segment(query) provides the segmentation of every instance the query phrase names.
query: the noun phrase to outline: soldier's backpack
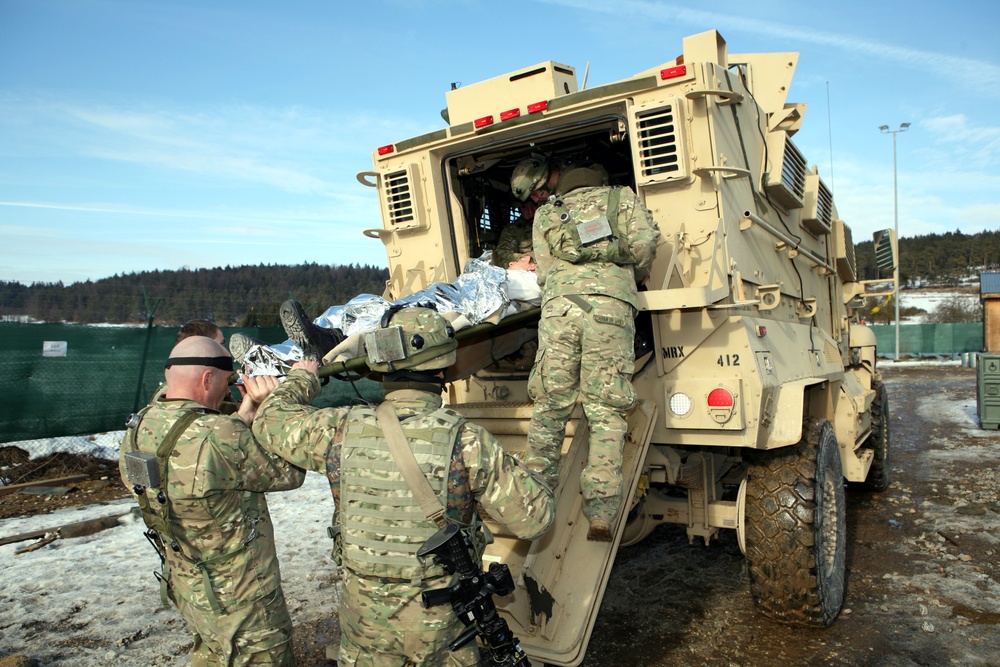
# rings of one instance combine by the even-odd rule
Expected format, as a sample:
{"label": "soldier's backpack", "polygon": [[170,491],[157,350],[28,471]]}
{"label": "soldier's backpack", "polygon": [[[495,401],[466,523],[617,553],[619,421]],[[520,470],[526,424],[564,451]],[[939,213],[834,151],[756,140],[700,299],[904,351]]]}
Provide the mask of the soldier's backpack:
{"label": "soldier's backpack", "polygon": [[549,244],[553,256],[571,263],[578,264],[597,262],[608,262],[622,266],[631,265],[636,263],[628,241],[618,221],[619,206],[621,190],[618,186],[607,188],[606,199],[606,215],[587,220],[581,220],[579,212],[566,206],[558,199],[552,204],[553,210],[548,214],[557,216],[559,223],[550,233]]}

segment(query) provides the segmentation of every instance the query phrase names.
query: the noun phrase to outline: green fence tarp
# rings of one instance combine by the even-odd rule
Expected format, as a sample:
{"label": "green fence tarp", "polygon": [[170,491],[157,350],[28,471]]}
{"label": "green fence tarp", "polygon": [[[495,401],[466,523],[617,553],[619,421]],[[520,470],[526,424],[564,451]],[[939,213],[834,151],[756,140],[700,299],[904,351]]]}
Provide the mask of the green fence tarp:
{"label": "green fence tarp", "polygon": [[[969,323],[927,324],[899,324],[900,356],[913,355],[918,356],[956,354],[981,351],[983,347],[983,324],[979,322]],[[894,324],[888,325],[874,325],[870,327],[876,336],[878,354],[882,356],[895,357],[896,328]]]}
{"label": "green fence tarp", "polygon": [[[61,324],[29,324],[0,322],[0,395],[4,404],[0,414],[0,443],[43,438],[96,433],[121,430],[133,409],[138,391],[141,406],[145,404],[163,380],[163,364],[174,344],[177,327],[134,327]],[[341,405],[355,396],[355,388],[347,382],[332,380],[324,388],[314,405]],[[280,327],[252,328],[223,327],[227,340],[236,331],[268,342],[281,342],[287,338]],[[379,400],[382,386],[370,381],[356,383],[364,400]],[[142,362],[147,333],[151,338],[144,369]]]}
{"label": "green fence tarp", "polygon": [[[139,395],[143,405],[163,379],[163,364],[174,343],[176,327],[134,327],[61,324],[0,323],[0,390],[4,407],[0,411],[0,443],[121,430]],[[957,354],[980,351],[984,344],[982,323],[955,324],[901,324],[900,329],[900,355]],[[358,396],[367,401],[380,401],[381,384],[364,380],[353,384],[331,379],[313,405],[344,405]],[[236,331],[272,343],[286,340],[281,327],[253,328],[223,328],[227,340]],[[895,356],[895,325],[873,325],[880,356]],[[150,341],[145,367],[141,362],[148,332]]]}

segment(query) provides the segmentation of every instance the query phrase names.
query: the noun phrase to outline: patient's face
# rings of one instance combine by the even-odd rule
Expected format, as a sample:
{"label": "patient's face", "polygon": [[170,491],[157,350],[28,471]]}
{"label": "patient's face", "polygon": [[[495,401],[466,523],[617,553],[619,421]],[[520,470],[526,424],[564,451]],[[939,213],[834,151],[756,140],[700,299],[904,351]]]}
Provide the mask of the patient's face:
{"label": "patient's face", "polygon": [[522,270],[535,272],[537,268],[534,258],[531,254],[526,254],[508,264],[508,270]]}

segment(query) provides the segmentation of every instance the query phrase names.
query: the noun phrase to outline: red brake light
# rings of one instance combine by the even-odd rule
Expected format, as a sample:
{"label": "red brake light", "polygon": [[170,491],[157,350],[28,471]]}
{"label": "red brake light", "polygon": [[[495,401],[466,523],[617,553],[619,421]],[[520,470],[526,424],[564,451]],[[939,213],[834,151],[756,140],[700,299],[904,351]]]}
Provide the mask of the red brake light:
{"label": "red brake light", "polygon": [[481,128],[490,125],[494,123],[494,119],[492,115],[476,119],[474,122],[474,126],[477,128]]}
{"label": "red brake light", "polygon": [[686,65],[680,65],[668,68],[661,70],[660,75],[662,80],[665,80],[686,75]]}
{"label": "red brake light", "polygon": [[385,155],[394,152],[394,147],[391,143],[390,145],[386,145],[378,148],[377,151],[379,155]]}
{"label": "red brake light", "polygon": [[732,407],[734,404],[734,399],[732,394],[727,389],[717,388],[710,392],[707,399],[709,407]]}
{"label": "red brake light", "polygon": [[533,104],[529,104],[527,108],[528,113],[531,114],[538,113],[547,110],[548,106],[548,101],[542,101]]}
{"label": "red brake light", "polygon": [[520,108],[515,108],[501,113],[500,116],[501,121],[505,121],[510,119],[520,117]]}

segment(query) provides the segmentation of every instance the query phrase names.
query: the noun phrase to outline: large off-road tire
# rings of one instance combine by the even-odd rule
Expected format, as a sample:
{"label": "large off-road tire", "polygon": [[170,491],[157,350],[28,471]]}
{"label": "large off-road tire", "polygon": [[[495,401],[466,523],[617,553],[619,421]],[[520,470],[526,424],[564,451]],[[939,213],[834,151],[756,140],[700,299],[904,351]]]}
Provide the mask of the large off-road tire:
{"label": "large off-road tire", "polygon": [[889,415],[889,405],[888,394],[882,382],[874,381],[871,385],[876,394],[871,407],[871,433],[861,447],[874,450],[874,454],[872,463],[864,483],[864,487],[870,490],[879,492],[884,491],[889,487],[891,481],[889,463],[890,434]]}
{"label": "large off-road tire", "polygon": [[626,518],[626,525],[620,543],[620,547],[626,547],[634,545],[638,543],[647,537],[659,523],[646,513],[645,508],[646,495],[642,497],[629,512]]}
{"label": "large off-road tire", "polygon": [[842,466],[835,433],[828,420],[807,418],[803,426],[803,438],[796,446],[760,453],[751,460],[746,483],[745,538],[752,594],[763,612],[770,617],[790,624],[821,627],[829,626],[839,613],[843,601],[846,551],[846,504]]}

